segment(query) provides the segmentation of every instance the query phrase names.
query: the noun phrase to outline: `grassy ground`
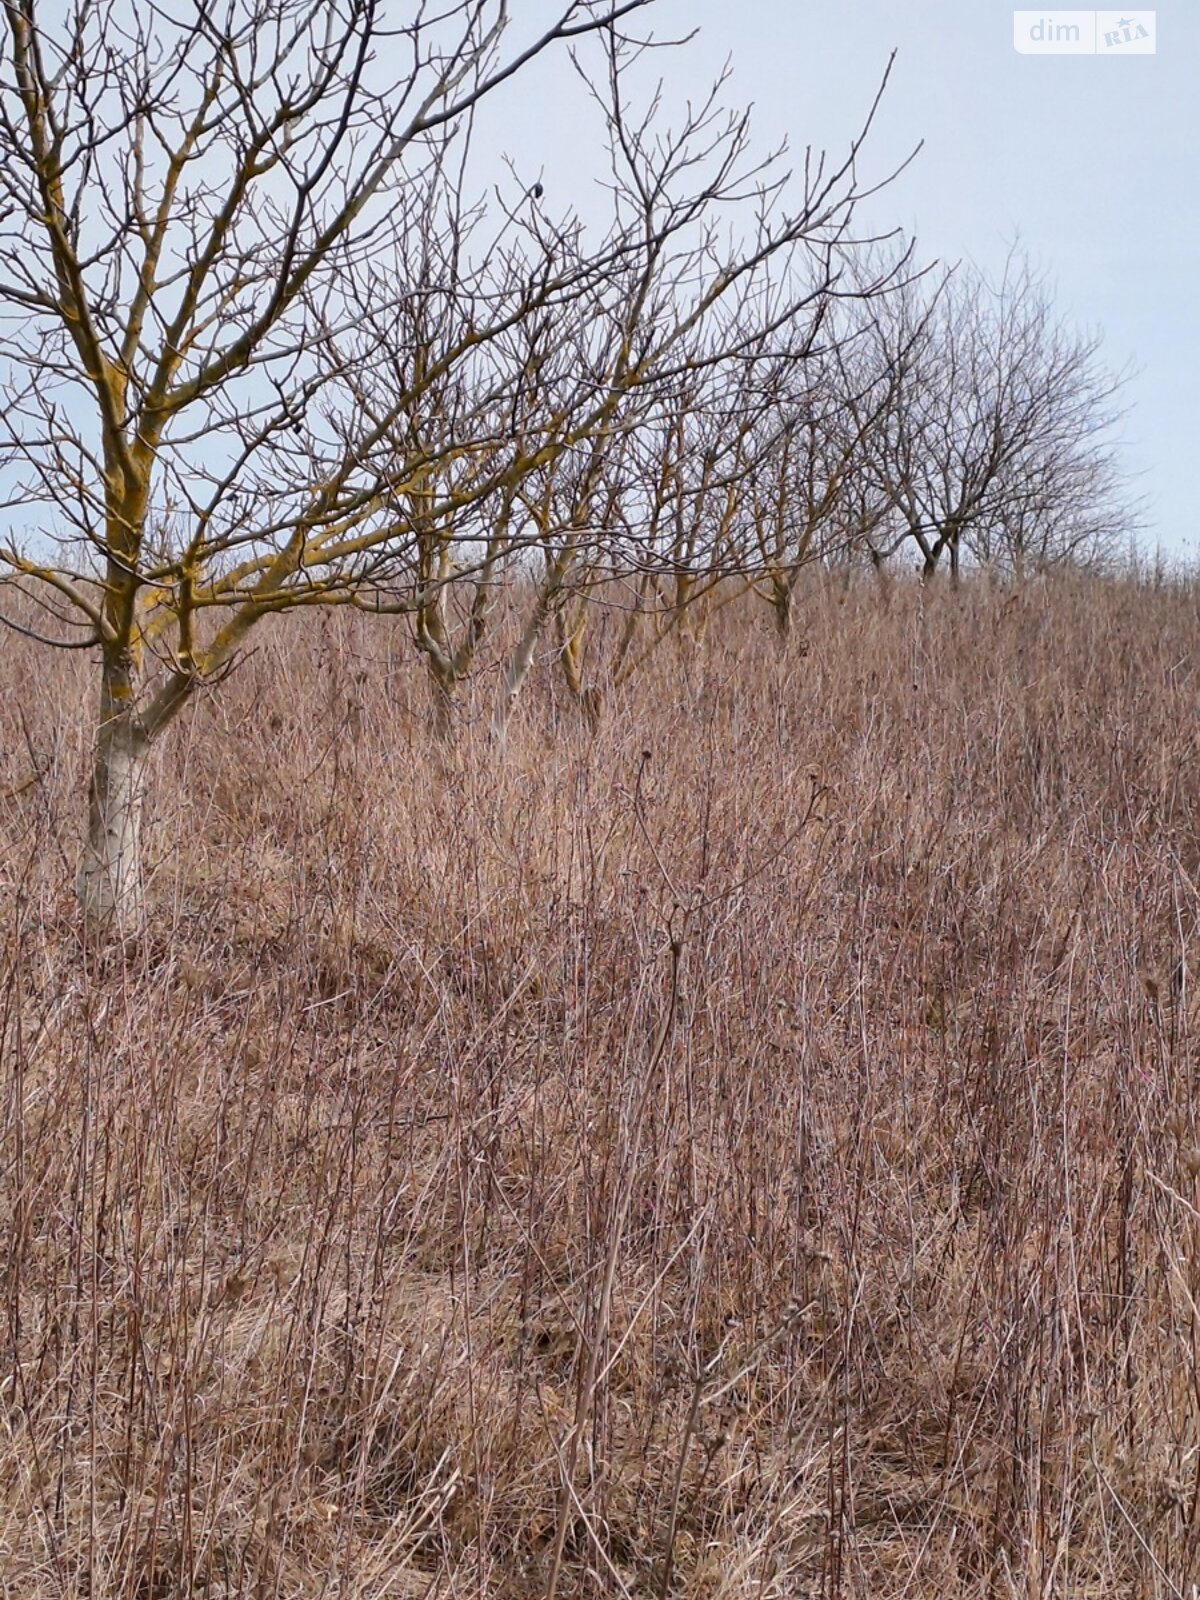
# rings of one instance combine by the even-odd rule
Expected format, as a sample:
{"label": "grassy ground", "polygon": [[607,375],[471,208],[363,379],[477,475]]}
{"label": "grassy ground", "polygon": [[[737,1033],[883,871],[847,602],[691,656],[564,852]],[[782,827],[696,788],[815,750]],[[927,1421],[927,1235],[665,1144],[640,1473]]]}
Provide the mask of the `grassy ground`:
{"label": "grassy ground", "polygon": [[69,894],[90,736],[88,663],[4,640],[0,828],[0,1593],[42,1597],[581,1597],[1177,1596],[1200,1580],[1200,1134],[1195,1096],[1200,892],[1200,590],[1079,584],[1012,592],[813,594],[791,649],[777,652],[765,611],[723,610],[703,650],[666,644],[588,741],[544,666],[501,754],[485,745],[488,679],[453,751],[426,742],[424,691],[401,626],[282,625],[154,757],[148,929],[128,950],[84,951]]}

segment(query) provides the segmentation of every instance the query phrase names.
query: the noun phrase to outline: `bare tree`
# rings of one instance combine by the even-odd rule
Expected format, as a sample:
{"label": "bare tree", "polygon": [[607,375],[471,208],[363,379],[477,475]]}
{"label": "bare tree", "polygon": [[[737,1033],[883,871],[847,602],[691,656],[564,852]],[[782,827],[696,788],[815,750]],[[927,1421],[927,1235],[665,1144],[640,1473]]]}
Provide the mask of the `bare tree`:
{"label": "bare tree", "polygon": [[[12,579],[33,587],[45,609],[44,641],[100,651],[98,729],[79,896],[94,925],[135,922],[140,907],[139,816],[146,752],[199,687],[217,682],[262,617],[300,606],[377,603],[377,585],[399,570],[417,577],[405,595],[431,663],[445,663],[431,591],[447,572],[446,527],[483,573],[504,547],[482,530],[502,528],[524,476],[611,425],[622,396],[668,366],[668,353],[727,296],[741,294],[773,258],[816,238],[831,249],[856,197],[855,148],[837,171],[813,170],[798,208],[749,156],[745,118],[722,122],[713,100],[675,142],[653,143],[650,120],[629,124],[620,77],[632,53],[618,25],[649,0],[569,0],[551,27],[506,51],[506,0],[460,0],[392,22],[373,0],[239,0],[182,17],[141,0],[48,13],[34,0],[6,0],[0,72],[0,466],[7,508],[24,523],[3,551]],[[491,94],[542,52],[597,34],[607,46],[599,76],[632,201],[607,237],[590,242],[575,218],[544,219],[532,191],[474,248],[467,238],[486,214],[460,200],[473,116]],[[526,407],[514,387],[529,323],[593,325],[608,338],[609,359],[585,370],[565,410]],[[713,202],[758,201],[758,224],[744,244],[714,252]],[[665,159],[674,172],[707,169],[666,208],[645,188]],[[665,313],[685,259],[702,269],[687,304]]]}
{"label": "bare tree", "polygon": [[1129,498],[1128,487],[1112,442],[1088,437],[1074,449],[1053,449],[1025,461],[1019,483],[1002,498],[994,526],[979,531],[972,541],[973,557],[1017,578],[1064,564],[1103,571],[1124,558],[1130,539],[1141,524],[1141,507]]}
{"label": "bare tree", "polygon": [[830,279],[824,276],[803,317],[790,319],[785,328],[737,339],[724,329],[721,338],[736,354],[685,374],[651,429],[641,430],[620,503],[625,573],[632,593],[608,673],[615,686],[626,682],[668,640],[700,639],[714,608],[746,592],[754,570],[755,483],[770,466],[771,451],[785,422],[779,405],[786,375],[805,366],[828,305]]}
{"label": "bare tree", "polygon": [[[607,688],[621,686],[671,638],[681,645],[701,638],[712,610],[744,593],[762,573],[762,497],[774,489],[781,447],[795,424],[784,397],[809,359],[829,302],[830,275],[823,271],[805,296],[794,295],[782,324],[755,301],[739,307],[735,321],[718,320],[704,343],[690,342],[665,381],[640,394],[615,431],[585,457],[556,459],[540,476],[540,493],[529,504],[545,553],[543,576],[522,640],[510,666],[496,726],[501,727],[528,667],[531,648],[551,614],[557,623],[557,651],[567,686],[594,727]],[[584,673],[590,619],[598,612],[621,619],[609,655]]]}
{"label": "bare tree", "polygon": [[[394,392],[409,394],[410,403],[387,431],[397,479],[388,501],[396,533],[376,563],[375,581],[352,595],[353,604],[378,612],[401,611],[411,616],[416,646],[426,666],[436,736],[447,740],[455,730],[460,695],[488,626],[496,593],[523,544],[518,495],[526,474],[563,448],[584,414],[595,410],[579,391],[557,416],[543,408],[543,372],[552,366],[562,371],[566,359],[552,314],[528,295],[530,309],[498,337],[465,358],[473,329],[486,325],[489,305],[528,280],[527,266],[510,253],[496,272],[497,251],[484,252],[490,267],[487,285],[464,285],[460,263],[465,233],[457,221],[444,235],[425,236],[419,293],[410,294],[398,320],[406,332],[399,347],[393,339],[397,321],[368,283],[360,318],[369,341],[345,352],[346,370],[354,372],[363,410],[384,415]],[[409,375],[415,368],[430,376],[414,387]]]}
{"label": "bare tree", "polygon": [[[624,69],[640,52],[610,33],[606,80],[590,87],[603,112],[609,137],[613,216],[605,249],[621,258],[611,296],[588,304],[556,387],[579,385],[604,402],[603,427],[589,427],[586,444],[554,453],[525,479],[520,495],[541,559],[541,573],[492,718],[493,735],[501,738],[549,618],[559,620],[560,648],[569,683],[582,694],[579,663],[586,613],[579,596],[616,572],[641,574],[631,623],[634,630],[648,594],[662,601],[664,580],[674,587],[671,616],[676,623],[723,573],[741,570],[733,558],[734,526],[744,507],[731,485],[743,477],[755,421],[776,398],[764,371],[806,361],[847,257],[860,247],[849,230],[862,190],[855,176],[857,158],[878,104],[878,96],[846,158],[835,166],[810,159],[796,209],[779,211],[784,189],[770,161],[752,155],[747,114],[720,111],[721,82],[670,131],[658,127],[658,98],[637,113],[626,91]],[[854,292],[866,299],[887,292],[897,269],[890,263],[874,278],[861,274]],[[755,219],[748,238],[731,232],[721,218],[733,202]],[[546,403],[553,416],[571,414],[575,405],[546,383]]]}
{"label": "bare tree", "polygon": [[[790,637],[797,587],[804,572],[818,562],[840,559],[872,542],[887,519],[889,502],[868,469],[872,435],[880,426],[891,402],[894,369],[878,370],[861,359],[862,329],[831,322],[822,348],[801,369],[789,363],[771,419],[771,441],[751,479],[752,545],[747,558],[757,591],[771,604],[781,645]],[[873,295],[856,307],[864,321],[885,314],[885,300]],[[897,263],[889,284],[892,295],[905,292],[904,261]]]}
{"label": "bare tree", "polygon": [[[538,515],[553,539],[554,563],[546,561],[557,590],[558,653],[567,687],[594,728],[608,687],[624,684],[665,639],[701,631],[712,594],[728,578],[741,587],[746,513],[742,490],[753,456],[753,441],[764,403],[758,371],[759,353],[751,347],[734,356],[738,341],[727,326],[715,330],[716,358],[707,360],[697,346],[636,416],[636,426],[623,429],[616,447],[592,463],[582,481],[551,473]],[[614,649],[598,668],[583,670],[590,622],[596,610],[621,618]]]}
{"label": "bare tree", "polygon": [[1110,433],[1120,379],[1101,367],[1098,337],[1078,334],[1057,319],[1046,284],[1021,257],[1011,252],[999,284],[961,267],[942,282],[929,304],[916,291],[893,296],[874,326],[877,365],[888,377],[889,400],[880,425],[869,432],[871,469],[906,536],[918,548],[923,574],[932,576],[945,557],[955,578],[964,552],[983,559],[1000,547],[1041,537],[1043,553],[1071,554],[1085,542],[1084,525],[1098,531],[1112,513],[1116,473]]}

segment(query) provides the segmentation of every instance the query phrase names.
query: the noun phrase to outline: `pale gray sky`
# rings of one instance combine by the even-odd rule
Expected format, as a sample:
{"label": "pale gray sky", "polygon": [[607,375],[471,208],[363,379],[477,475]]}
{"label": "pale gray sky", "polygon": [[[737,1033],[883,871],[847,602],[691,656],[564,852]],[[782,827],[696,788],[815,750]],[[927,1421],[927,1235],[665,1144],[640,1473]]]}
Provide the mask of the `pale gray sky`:
{"label": "pale gray sky", "polygon": [[[1138,366],[1126,395],[1134,407],[1125,425],[1126,457],[1151,505],[1147,542],[1174,556],[1200,556],[1200,517],[1195,510],[1194,469],[1200,450],[1200,302],[1196,284],[1200,247],[1200,0],[1172,0],[1157,8],[1157,55],[1132,58],[1020,55],[1013,47],[1012,7],[988,0],[734,0],[660,0],[646,16],[660,36],[700,29],[695,43],[659,58],[673,96],[700,88],[732,58],[728,100],[754,103],[756,127],[764,145],[786,136],[795,155],[808,143],[842,152],[869,103],[891,49],[900,51],[866,162],[881,174],[920,138],[926,142],[914,165],[872,207],[875,226],[900,225],[916,236],[922,258],[970,259],[998,269],[1014,236],[1057,284],[1058,306],[1073,322],[1103,330],[1108,364]],[[595,128],[560,63],[524,76],[505,109],[503,133],[489,117],[488,135],[518,158],[522,174],[543,167],[548,196],[592,182]]]}

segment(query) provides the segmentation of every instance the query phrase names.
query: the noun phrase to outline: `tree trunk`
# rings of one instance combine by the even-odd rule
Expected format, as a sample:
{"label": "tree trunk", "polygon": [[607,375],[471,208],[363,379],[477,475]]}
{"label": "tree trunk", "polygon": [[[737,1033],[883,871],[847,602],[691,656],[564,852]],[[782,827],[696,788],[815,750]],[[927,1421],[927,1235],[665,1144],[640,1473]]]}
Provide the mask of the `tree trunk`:
{"label": "tree trunk", "polygon": [[585,685],[583,647],[588,618],[587,609],[581,609],[573,626],[569,627],[565,611],[559,610],[556,615],[560,647],[560,657],[565,681],[573,702],[577,707],[590,735],[594,736],[598,732],[604,714],[604,693],[598,685]]}
{"label": "tree trunk", "polygon": [[426,653],[427,680],[430,695],[432,730],[436,741],[444,744],[452,741],[457,729],[459,705],[457,677],[452,666],[443,667],[432,654]]}
{"label": "tree trunk", "polygon": [[88,831],[77,874],[76,891],[88,928],[95,932],[126,934],[136,931],[143,914],[141,835],[145,764],[149,742],[132,703],[131,672],[127,661],[105,664],[102,678],[100,716],[89,795]]}
{"label": "tree trunk", "polygon": [[790,636],[792,616],[792,603],[793,591],[785,581],[776,580],[772,584],[770,600],[773,607],[777,642],[780,648],[785,647]]}
{"label": "tree trunk", "polygon": [[535,605],[527,621],[518,644],[509,662],[501,692],[495,706],[491,727],[491,736],[494,742],[503,743],[512,710],[531,666],[536,645],[549,616],[555,599],[561,586],[561,572],[553,575],[540,587]]}
{"label": "tree trunk", "polygon": [[573,626],[569,626],[565,611],[561,609],[555,614],[560,648],[560,656],[564,677],[571,695],[578,700],[583,692],[583,643],[587,622],[587,610],[581,610]]}
{"label": "tree trunk", "polygon": [[597,685],[589,685],[582,690],[579,700],[580,710],[589,733],[593,738],[597,735],[603,722],[605,710],[605,702],[603,690]]}

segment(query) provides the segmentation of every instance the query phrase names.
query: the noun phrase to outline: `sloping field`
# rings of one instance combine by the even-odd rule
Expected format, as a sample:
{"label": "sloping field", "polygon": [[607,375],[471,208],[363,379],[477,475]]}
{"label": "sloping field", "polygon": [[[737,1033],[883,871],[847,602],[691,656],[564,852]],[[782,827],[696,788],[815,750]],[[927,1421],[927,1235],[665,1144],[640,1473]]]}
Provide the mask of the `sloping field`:
{"label": "sloping field", "polygon": [[1200,1579],[1200,1144],[1196,1100],[1200,878],[1200,590],[1083,581],[1013,590],[813,592],[780,653],[763,608],[725,607],[702,646],[670,639],[610,705],[593,740],[544,662],[500,752],[484,738],[494,681],[482,676],[453,749],[428,740],[426,696],[403,625],[281,624],[154,756],[148,927],[127,949],[84,950],[71,895],[92,713],[87,664],[5,637],[1,702],[0,1592],[26,1600],[305,1597],[716,1597],[1178,1596]]}

